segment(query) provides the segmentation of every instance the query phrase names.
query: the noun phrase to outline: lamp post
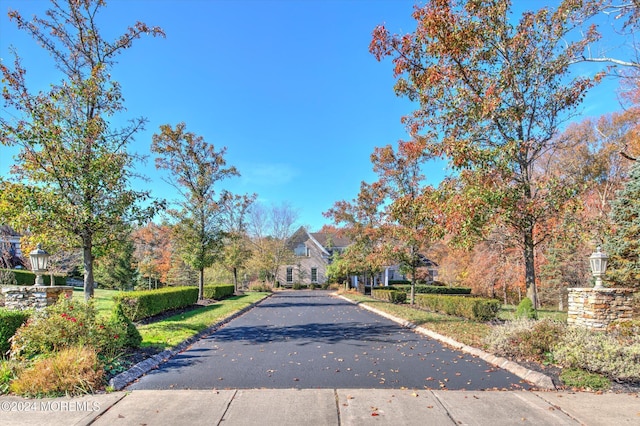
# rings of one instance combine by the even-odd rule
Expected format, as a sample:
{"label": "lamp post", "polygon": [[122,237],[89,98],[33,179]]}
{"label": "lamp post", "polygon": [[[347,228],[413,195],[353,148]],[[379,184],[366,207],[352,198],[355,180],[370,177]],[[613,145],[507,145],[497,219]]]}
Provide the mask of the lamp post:
{"label": "lamp post", "polygon": [[48,263],[49,253],[42,249],[40,242],[36,249],[30,252],[29,254],[33,272],[36,274],[35,285],[38,286],[43,286],[44,284],[42,274],[46,272]]}
{"label": "lamp post", "polygon": [[601,252],[601,248],[597,247],[596,251],[589,257],[592,273],[596,280],[594,288],[603,288],[602,282],[602,278],[606,272],[608,257],[606,253]]}

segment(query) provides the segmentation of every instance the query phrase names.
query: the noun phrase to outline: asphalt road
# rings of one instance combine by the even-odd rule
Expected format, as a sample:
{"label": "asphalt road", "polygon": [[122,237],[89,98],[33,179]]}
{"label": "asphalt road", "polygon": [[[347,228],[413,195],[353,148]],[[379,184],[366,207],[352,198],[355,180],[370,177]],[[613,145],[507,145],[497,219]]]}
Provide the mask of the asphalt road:
{"label": "asphalt road", "polygon": [[130,385],[128,389],[211,389],[296,388],[301,389],[324,388],[387,388],[469,390],[498,389],[527,389],[528,385],[516,376],[469,355],[456,351],[337,297],[332,297],[327,291],[280,291],[209,336],[200,340],[184,351]]}

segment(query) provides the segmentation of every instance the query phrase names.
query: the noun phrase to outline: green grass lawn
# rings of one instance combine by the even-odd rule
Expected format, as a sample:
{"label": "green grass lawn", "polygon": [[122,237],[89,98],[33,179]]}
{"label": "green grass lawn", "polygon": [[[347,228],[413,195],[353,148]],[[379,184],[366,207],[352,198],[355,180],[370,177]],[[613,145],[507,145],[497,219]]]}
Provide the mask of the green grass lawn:
{"label": "green grass lawn", "polygon": [[[116,290],[98,289],[94,289],[94,295],[95,305],[98,311],[98,315],[110,315],[113,305],[113,296],[120,292]],[[74,288],[73,295],[74,299],[84,300],[84,293],[83,289],[79,288]]]}
{"label": "green grass lawn", "polygon": [[[143,338],[142,346],[157,346],[164,349],[172,347],[241,309],[266,297],[269,293],[248,293],[242,296],[234,296],[215,303],[211,305],[180,314],[175,315],[151,324],[137,326]],[[110,315],[113,305],[113,296],[120,292],[116,290],[95,289],[94,298],[99,315]],[[74,289],[74,298],[84,301],[84,293],[82,289]]]}
{"label": "green grass lawn", "polygon": [[[142,346],[157,346],[165,349],[176,345],[191,336],[201,331],[241,309],[266,297],[269,293],[248,293],[242,296],[234,296],[215,303],[211,305],[173,316],[151,324],[137,326],[143,338]],[[120,292],[116,290],[94,289],[94,299],[99,315],[106,316],[111,313],[113,306],[113,296]],[[82,289],[74,289],[74,298],[84,301],[84,293]]]}
{"label": "green grass lawn", "polygon": [[[400,305],[374,299],[370,297],[352,293],[345,293],[344,296],[359,302],[363,302],[375,308],[429,329],[452,338],[459,342],[478,348],[485,348],[484,339],[491,331],[491,324],[430,312],[424,310],[413,308],[406,304]],[[567,313],[549,309],[539,309],[538,313],[540,318],[550,317],[566,323]],[[516,307],[512,305],[505,305],[498,314],[498,318],[505,320],[513,319]]]}
{"label": "green grass lawn", "polygon": [[154,346],[166,349],[170,348],[249,305],[267,297],[269,293],[255,293],[251,292],[241,296],[234,296],[215,303],[211,305],[173,316],[160,321],[145,325],[137,326],[143,338],[142,345],[144,347]]}
{"label": "green grass lawn", "polygon": [[351,293],[342,294],[351,299],[359,302],[363,302],[382,311],[424,327],[468,345],[480,348],[484,347],[483,339],[490,332],[491,328],[489,324],[431,312],[413,308],[408,305],[400,305],[377,300],[370,297]]}
{"label": "green grass lawn", "polygon": [[[562,322],[566,322],[567,318],[567,311],[561,311],[545,308],[537,310],[538,314],[538,318],[550,318]],[[515,319],[515,312],[518,306],[514,305],[502,305],[501,309],[498,314],[498,318],[505,320],[511,320]]]}

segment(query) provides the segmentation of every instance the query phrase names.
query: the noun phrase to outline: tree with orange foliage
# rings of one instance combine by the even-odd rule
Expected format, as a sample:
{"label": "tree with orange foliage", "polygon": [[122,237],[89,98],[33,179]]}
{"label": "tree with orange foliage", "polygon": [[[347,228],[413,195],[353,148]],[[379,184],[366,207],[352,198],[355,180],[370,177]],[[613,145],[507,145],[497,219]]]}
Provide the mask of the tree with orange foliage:
{"label": "tree with orange foliage", "polygon": [[422,172],[421,167],[424,157],[424,139],[400,142],[396,151],[390,145],[376,149],[370,158],[379,177],[380,188],[389,203],[386,207],[386,222],[381,228],[384,238],[388,257],[401,265],[411,279],[410,302],[413,306],[415,299],[415,287],[419,268],[423,266],[423,253],[433,241],[441,236],[441,228],[436,221],[433,203],[435,199],[433,187],[425,184],[425,177]]}
{"label": "tree with orange foliage", "polygon": [[134,243],[134,251],[133,256],[137,263],[139,274],[147,279],[151,288],[151,280],[154,279],[166,284],[168,273],[171,267],[171,259],[173,255],[173,244],[171,236],[172,232],[168,225],[159,225],[153,222],[150,222],[145,225],[137,228],[132,232],[132,236]]}
{"label": "tree with orange foliage", "polygon": [[382,267],[387,261],[383,245],[384,232],[382,227],[386,222],[384,209],[385,193],[383,186],[379,181],[369,184],[363,181],[358,196],[352,201],[337,201],[332,208],[322,214],[333,220],[335,224],[341,226],[341,232],[353,242],[339,257],[340,275],[359,274],[364,274],[364,285],[368,284],[373,275],[380,272]]}
{"label": "tree with orange foliage", "polygon": [[458,176],[445,182],[444,212],[449,215],[445,221],[449,230],[465,238],[471,238],[494,228],[497,220],[506,226],[521,248],[524,260],[527,294],[536,304],[536,228],[571,194],[564,191],[560,182],[535,174],[535,166],[543,154],[552,148],[559,124],[570,116],[597,78],[570,77],[569,67],[595,36],[589,32],[585,38],[570,42],[569,33],[579,25],[574,19],[582,10],[577,2],[564,2],[555,10],[544,8],[534,12],[524,12],[516,22],[511,16],[511,2],[503,0],[430,0],[420,7],[416,6],[413,15],[418,28],[411,34],[393,35],[382,25],[374,30],[370,50],[379,61],[391,56],[393,62],[396,93],[418,103],[420,108],[402,119],[413,139],[424,139],[428,157],[446,157]]}

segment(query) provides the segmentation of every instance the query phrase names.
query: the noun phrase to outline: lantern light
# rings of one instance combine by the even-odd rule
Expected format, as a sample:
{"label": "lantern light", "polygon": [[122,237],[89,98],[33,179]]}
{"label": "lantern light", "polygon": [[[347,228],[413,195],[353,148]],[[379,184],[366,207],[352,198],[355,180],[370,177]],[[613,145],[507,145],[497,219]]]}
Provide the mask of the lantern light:
{"label": "lantern light", "polygon": [[47,270],[49,255],[49,253],[42,249],[41,245],[42,244],[38,243],[37,248],[29,253],[33,272],[36,274],[35,284],[40,286],[44,285],[42,274]]}
{"label": "lantern light", "polygon": [[596,280],[594,288],[603,288],[602,279],[606,272],[608,259],[609,258],[606,253],[602,252],[600,247],[597,247],[596,251],[589,257],[592,273]]}

